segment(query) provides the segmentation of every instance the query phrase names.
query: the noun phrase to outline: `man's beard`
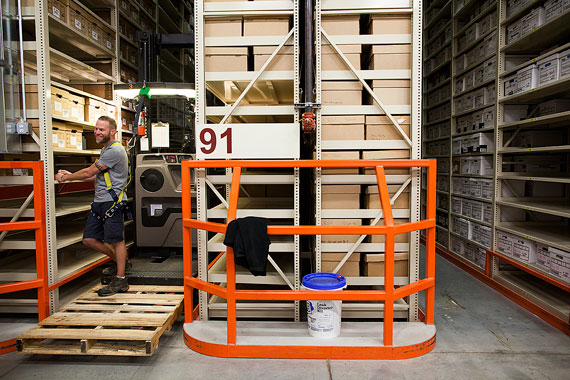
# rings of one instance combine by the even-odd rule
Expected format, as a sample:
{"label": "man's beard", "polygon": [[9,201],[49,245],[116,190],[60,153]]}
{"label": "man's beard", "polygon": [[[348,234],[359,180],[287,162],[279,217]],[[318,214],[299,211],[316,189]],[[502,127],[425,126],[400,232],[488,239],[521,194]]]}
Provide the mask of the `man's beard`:
{"label": "man's beard", "polygon": [[105,135],[107,136],[103,136],[102,135],[100,143],[99,141],[98,143],[100,144],[104,144],[110,141],[110,135]]}

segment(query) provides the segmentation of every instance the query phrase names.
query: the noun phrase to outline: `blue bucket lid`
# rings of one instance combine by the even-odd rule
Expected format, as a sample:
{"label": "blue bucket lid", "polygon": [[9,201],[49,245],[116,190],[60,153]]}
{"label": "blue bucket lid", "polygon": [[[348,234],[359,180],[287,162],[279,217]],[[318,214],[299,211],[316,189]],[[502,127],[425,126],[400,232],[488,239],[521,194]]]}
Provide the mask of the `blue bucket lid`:
{"label": "blue bucket lid", "polygon": [[302,280],[302,284],[306,287],[311,289],[320,290],[335,290],[343,288],[346,286],[346,280],[344,276],[338,274],[332,273],[313,273],[304,276]]}

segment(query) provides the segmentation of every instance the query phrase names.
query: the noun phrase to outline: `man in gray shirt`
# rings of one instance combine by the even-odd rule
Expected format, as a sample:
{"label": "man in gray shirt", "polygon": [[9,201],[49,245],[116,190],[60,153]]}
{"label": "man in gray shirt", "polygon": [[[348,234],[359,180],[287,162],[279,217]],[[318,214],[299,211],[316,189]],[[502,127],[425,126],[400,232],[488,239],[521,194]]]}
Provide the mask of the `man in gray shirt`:
{"label": "man in gray shirt", "polygon": [[54,178],[60,182],[79,180],[95,180],[95,196],[87,221],[83,238],[83,243],[87,246],[110,257],[117,264],[110,268],[106,268],[103,272],[104,277],[110,280],[109,285],[98,290],[99,296],[107,296],[121,292],[126,292],[129,287],[125,274],[125,268],[127,261],[127,252],[124,239],[124,227],[123,210],[126,200],[125,189],[129,178],[128,159],[125,149],[115,138],[117,127],[115,120],[106,116],[102,116],[97,120],[94,131],[96,142],[103,145],[99,160],[90,166],[73,173],[60,169]]}

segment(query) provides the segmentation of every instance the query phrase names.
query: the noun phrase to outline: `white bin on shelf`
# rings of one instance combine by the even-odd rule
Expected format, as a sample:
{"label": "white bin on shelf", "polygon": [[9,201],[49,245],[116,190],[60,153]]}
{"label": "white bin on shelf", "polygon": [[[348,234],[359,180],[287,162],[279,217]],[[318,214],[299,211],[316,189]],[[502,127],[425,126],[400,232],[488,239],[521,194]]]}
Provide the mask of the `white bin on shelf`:
{"label": "white bin on shelf", "polygon": [[[308,330],[310,335],[319,338],[334,338],[340,334],[341,326],[342,301],[322,300],[309,300],[307,303],[307,308]],[[307,290],[340,291],[346,288],[346,279],[341,275],[333,273],[313,273],[304,276],[302,280],[303,287]]]}

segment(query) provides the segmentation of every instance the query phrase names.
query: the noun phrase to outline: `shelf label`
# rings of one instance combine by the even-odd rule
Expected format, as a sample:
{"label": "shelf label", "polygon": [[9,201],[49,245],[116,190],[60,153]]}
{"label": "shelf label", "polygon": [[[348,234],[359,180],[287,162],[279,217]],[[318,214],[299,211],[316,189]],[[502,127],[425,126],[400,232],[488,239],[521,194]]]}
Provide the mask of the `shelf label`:
{"label": "shelf label", "polygon": [[532,122],[536,120],[533,118],[528,119]]}
{"label": "shelf label", "polygon": [[299,139],[300,135],[300,127],[297,123],[251,124],[209,124],[197,125],[196,134],[196,154],[198,159],[295,159],[300,157]]}

